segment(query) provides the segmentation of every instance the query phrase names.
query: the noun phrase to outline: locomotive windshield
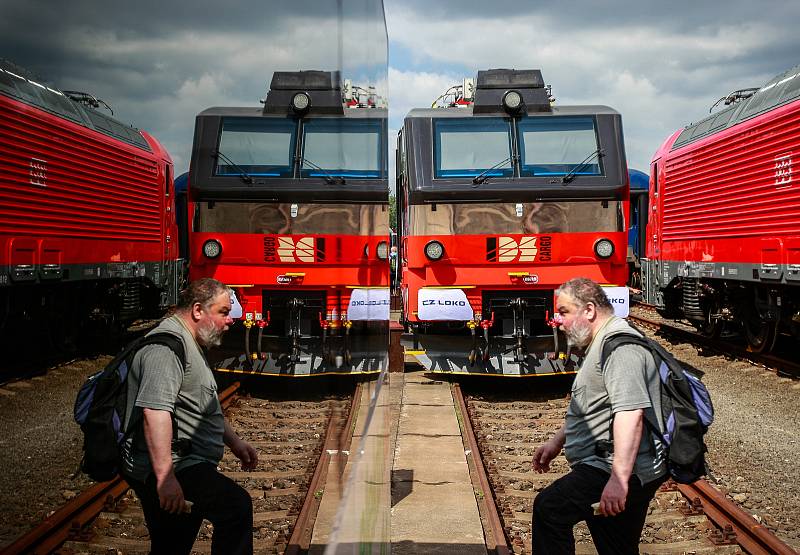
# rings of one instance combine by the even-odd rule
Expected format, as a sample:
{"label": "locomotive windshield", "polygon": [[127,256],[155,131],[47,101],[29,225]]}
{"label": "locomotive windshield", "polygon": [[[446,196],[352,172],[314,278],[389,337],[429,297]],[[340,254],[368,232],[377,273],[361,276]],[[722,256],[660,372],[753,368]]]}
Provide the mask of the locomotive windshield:
{"label": "locomotive windshield", "polygon": [[601,168],[599,159],[584,161],[598,149],[598,142],[595,121],[592,117],[531,117],[521,119],[518,123],[520,150],[521,176],[562,176],[574,171],[574,175],[601,175]]}
{"label": "locomotive windshield", "polygon": [[383,121],[376,119],[306,119],[301,123],[293,119],[261,118],[224,118],[216,155],[215,176],[241,176],[247,179],[259,177],[291,178],[295,176],[295,154],[299,125],[302,130],[302,154],[298,161],[300,178],[322,177],[328,180],[332,178],[381,179],[382,175],[381,137]]}
{"label": "locomotive windshield", "polygon": [[477,177],[482,174],[487,177],[509,177],[513,175],[513,168],[511,162],[511,153],[512,145],[510,120],[502,118],[486,118],[462,119],[440,119],[434,121],[435,151],[435,178]]}
{"label": "locomotive windshield", "polygon": [[215,175],[219,176],[240,175],[244,173],[251,176],[291,177],[293,168],[293,155],[296,132],[296,124],[293,120],[258,118],[225,118],[223,122],[215,170]]}
{"label": "locomotive windshield", "polygon": [[[590,159],[599,149],[596,121],[590,116],[529,117],[516,120],[520,166],[520,176],[602,175],[603,170],[598,158]],[[510,177],[514,175],[513,158],[512,121],[504,118],[450,118],[434,120],[435,179],[478,177]]]}
{"label": "locomotive windshield", "polygon": [[309,119],[303,123],[303,149],[301,171],[301,177],[324,177],[328,176],[363,179],[377,179],[381,177],[381,139],[382,121],[376,120]]}

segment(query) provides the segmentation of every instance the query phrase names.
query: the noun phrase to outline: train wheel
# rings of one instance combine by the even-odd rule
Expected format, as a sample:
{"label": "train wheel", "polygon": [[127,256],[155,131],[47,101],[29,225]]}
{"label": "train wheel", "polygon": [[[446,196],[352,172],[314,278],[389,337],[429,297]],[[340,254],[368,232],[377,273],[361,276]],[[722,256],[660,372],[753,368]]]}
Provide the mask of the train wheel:
{"label": "train wheel", "polygon": [[705,310],[705,320],[701,322],[695,322],[695,326],[701,334],[709,338],[718,339],[724,326],[724,321],[720,319],[716,319],[712,318],[712,314],[716,311],[716,307],[710,307]]}
{"label": "train wheel", "polygon": [[742,324],[743,330],[748,346],[749,351],[757,353],[763,353],[771,351],[775,344],[778,334],[778,322],[767,322],[763,320],[755,312],[745,316]]}

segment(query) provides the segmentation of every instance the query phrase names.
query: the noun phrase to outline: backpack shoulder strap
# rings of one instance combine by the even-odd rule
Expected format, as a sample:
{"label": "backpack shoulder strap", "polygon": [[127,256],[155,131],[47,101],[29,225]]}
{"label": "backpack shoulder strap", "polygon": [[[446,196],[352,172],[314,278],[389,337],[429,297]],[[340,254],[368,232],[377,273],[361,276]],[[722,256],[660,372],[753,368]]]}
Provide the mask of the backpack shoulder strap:
{"label": "backpack shoulder strap", "polygon": [[606,362],[613,351],[619,346],[627,344],[640,345],[652,353],[652,342],[646,338],[627,333],[619,333],[605,339],[602,346],[600,363],[602,368],[604,367]]}
{"label": "backpack shoulder strap", "polygon": [[[135,356],[135,353],[142,348],[149,345],[163,345],[172,350],[179,360],[184,371],[186,370],[186,357],[183,342],[176,335],[166,332],[158,332],[150,335],[139,338],[126,349],[129,354]],[[136,430],[141,420],[141,412],[134,410],[124,436],[126,438]],[[177,439],[177,426],[174,414],[172,415],[173,441]]]}
{"label": "backpack shoulder strap", "polygon": [[169,348],[178,358],[181,364],[182,368],[186,369],[186,356],[183,341],[173,334],[165,332],[158,332],[144,337],[136,346],[137,351],[145,346],[154,344],[163,345]]}
{"label": "backpack shoulder strap", "polygon": [[[663,351],[657,343],[644,336],[639,336],[627,333],[620,333],[607,338],[602,345],[601,356],[601,368],[603,368],[608,358],[614,349],[622,345],[631,344],[640,346],[646,349],[653,357],[656,363],[656,369],[659,363],[657,357],[661,356]],[[651,422],[650,418],[645,414],[644,422],[647,428],[664,443],[664,437],[657,422]]]}

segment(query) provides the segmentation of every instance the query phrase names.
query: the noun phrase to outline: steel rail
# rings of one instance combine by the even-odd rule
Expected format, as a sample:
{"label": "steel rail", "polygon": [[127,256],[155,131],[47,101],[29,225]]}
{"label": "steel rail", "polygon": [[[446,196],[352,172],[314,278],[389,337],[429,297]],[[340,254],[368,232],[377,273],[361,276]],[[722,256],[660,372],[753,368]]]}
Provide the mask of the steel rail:
{"label": "steel rail", "polygon": [[314,523],[321,501],[316,493],[325,485],[331,460],[331,453],[341,453],[342,447],[350,444],[354,430],[354,420],[359,408],[362,391],[362,385],[358,383],[353,392],[348,415],[340,434],[336,434],[342,420],[331,414],[328,424],[321,454],[314,471],[301,509],[298,515],[286,548],[284,555],[296,555],[307,552],[311,543]]}
{"label": "steel rail", "polygon": [[800,375],[800,363],[793,362],[770,354],[761,354],[752,352],[734,343],[709,338],[702,335],[667,323],[654,321],[643,316],[631,314],[628,319],[646,326],[652,327],[658,330],[662,330],[680,339],[691,342],[698,343],[711,348],[723,354],[736,356],[767,367],[776,369],[780,373],[796,377]]}
{"label": "steel rail", "polygon": [[731,530],[735,536],[729,538],[737,543],[748,555],[796,555],[796,551],[784,542],[709,483],[705,480],[699,480],[692,484],[677,484],[678,489],[689,501],[691,508],[700,508],[711,521],[723,531],[727,531],[729,537]]}
{"label": "steel rail", "polygon": [[459,384],[453,384],[452,389],[454,400],[461,415],[460,419],[469,446],[470,456],[474,464],[475,472],[478,483],[476,484],[483,494],[483,504],[486,511],[486,517],[494,546],[488,545],[486,546],[497,555],[510,555],[510,551],[503,526],[497,508],[496,502],[481,455],[464,396]]}
{"label": "steel rail", "polygon": [[[129,488],[125,480],[118,476],[110,481],[94,484],[59,509],[34,528],[0,551],[0,555],[17,555],[22,554],[45,555],[53,552],[72,536],[94,520],[101,512],[114,506],[125,494]],[[219,394],[220,402],[225,409],[233,400],[236,392],[240,386],[240,382],[236,382]]]}
{"label": "steel rail", "polygon": [[44,555],[52,552],[69,539],[71,534],[87,525],[101,512],[106,508],[111,506],[123,496],[128,490],[130,486],[119,476],[108,482],[97,483],[74,498],[30,531],[1,551],[1,555],[15,555],[24,553],[35,555]]}

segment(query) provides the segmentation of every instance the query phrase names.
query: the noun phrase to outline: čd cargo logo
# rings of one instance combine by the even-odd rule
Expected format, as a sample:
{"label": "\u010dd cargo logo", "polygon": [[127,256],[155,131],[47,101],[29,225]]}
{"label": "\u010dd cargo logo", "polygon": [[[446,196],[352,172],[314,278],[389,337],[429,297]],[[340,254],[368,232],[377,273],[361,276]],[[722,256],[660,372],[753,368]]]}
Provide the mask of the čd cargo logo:
{"label": "\u010dd cargo logo", "polygon": [[324,238],[302,237],[296,239],[292,237],[280,236],[265,236],[263,241],[264,261],[268,263],[287,263],[308,262],[310,263],[324,261]]}
{"label": "\u010dd cargo logo", "polygon": [[547,262],[551,260],[552,238],[548,236],[523,236],[519,240],[506,236],[499,237],[487,237],[487,261],[494,262],[532,262],[536,261]]}

